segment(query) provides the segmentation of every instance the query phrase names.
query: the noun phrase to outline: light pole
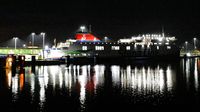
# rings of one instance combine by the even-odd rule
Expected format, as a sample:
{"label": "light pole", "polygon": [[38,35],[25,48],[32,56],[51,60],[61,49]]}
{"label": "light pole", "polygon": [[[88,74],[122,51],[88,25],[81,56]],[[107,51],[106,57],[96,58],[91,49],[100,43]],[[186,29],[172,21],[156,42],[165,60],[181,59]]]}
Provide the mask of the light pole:
{"label": "light pole", "polygon": [[41,34],[43,39],[43,45],[42,50],[43,48],[43,60],[44,58],[44,51],[45,45],[44,47],[45,43],[45,33],[42,32]]}
{"label": "light pole", "polygon": [[187,48],[188,44],[187,46],[188,42],[186,41],[185,40],[186,50],[186,54],[187,52]]}
{"label": "light pole", "polygon": [[18,37],[13,37],[14,41],[15,45],[14,43],[15,47],[15,51],[17,46],[17,41]]}
{"label": "light pole", "polygon": [[104,37],[104,41],[107,42],[108,38],[109,37]]}
{"label": "light pole", "polygon": [[193,38],[194,42],[194,51],[196,48],[196,38]]}
{"label": "light pole", "polygon": [[34,46],[34,41],[35,33],[31,33],[32,39],[32,46]]}
{"label": "light pole", "polygon": [[85,30],[85,26],[81,26],[80,28],[82,32]]}
{"label": "light pole", "polygon": [[42,48],[44,49],[45,41],[45,33],[42,32],[41,35],[43,39],[43,44]]}

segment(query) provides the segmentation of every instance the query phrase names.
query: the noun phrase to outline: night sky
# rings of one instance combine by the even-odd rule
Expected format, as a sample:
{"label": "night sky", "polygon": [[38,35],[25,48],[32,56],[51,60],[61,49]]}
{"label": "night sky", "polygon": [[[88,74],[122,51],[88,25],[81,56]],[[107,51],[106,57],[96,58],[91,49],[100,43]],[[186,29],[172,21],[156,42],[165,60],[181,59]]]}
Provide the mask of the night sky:
{"label": "night sky", "polygon": [[31,32],[41,33],[39,32],[46,32],[48,40],[53,42],[54,37],[59,41],[63,41],[68,38],[73,38],[76,32],[80,25],[92,25],[92,31],[95,36],[102,38],[105,36],[112,38],[112,39],[125,38],[131,37],[132,35],[136,35],[150,33],[159,33],[162,31],[162,27],[164,27],[166,35],[175,36],[181,41],[190,40],[195,37],[200,38],[200,8],[199,3],[191,0],[178,2],[174,0],[171,1],[167,0],[161,0],[157,1],[149,0],[128,0],[130,1],[122,0],[101,0],[97,1],[93,0],[85,0],[77,1],[79,0],[47,1],[36,0],[17,1],[6,0],[0,2],[0,42],[5,41],[15,36],[25,40]]}

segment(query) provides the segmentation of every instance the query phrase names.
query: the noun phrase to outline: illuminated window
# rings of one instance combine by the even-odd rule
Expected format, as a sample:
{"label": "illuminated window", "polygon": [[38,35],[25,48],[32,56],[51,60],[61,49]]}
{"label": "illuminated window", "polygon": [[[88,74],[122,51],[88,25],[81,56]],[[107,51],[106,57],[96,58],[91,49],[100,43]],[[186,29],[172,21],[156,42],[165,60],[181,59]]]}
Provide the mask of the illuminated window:
{"label": "illuminated window", "polygon": [[95,50],[104,50],[104,46],[95,46]]}
{"label": "illuminated window", "polygon": [[159,46],[157,46],[157,50],[159,50]]}
{"label": "illuminated window", "polygon": [[126,50],[130,50],[130,46],[126,46]]}
{"label": "illuminated window", "polygon": [[142,45],[142,49],[144,49],[144,45]]}
{"label": "illuminated window", "polygon": [[111,49],[114,50],[119,50],[120,49],[119,46],[112,46]]}
{"label": "illuminated window", "polygon": [[135,50],[137,47],[136,43],[134,46]]}
{"label": "illuminated window", "polygon": [[82,50],[87,50],[87,46],[82,46]]}
{"label": "illuminated window", "polygon": [[167,46],[167,49],[171,49],[171,46]]}

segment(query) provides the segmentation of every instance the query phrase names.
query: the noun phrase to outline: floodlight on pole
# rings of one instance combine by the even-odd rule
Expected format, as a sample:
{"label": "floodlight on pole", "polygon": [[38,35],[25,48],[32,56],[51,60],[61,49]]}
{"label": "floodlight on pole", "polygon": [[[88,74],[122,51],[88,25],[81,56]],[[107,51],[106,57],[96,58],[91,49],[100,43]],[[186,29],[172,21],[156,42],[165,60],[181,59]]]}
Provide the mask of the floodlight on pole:
{"label": "floodlight on pole", "polygon": [[13,37],[14,41],[15,45],[14,43],[15,47],[15,51],[17,46],[17,41],[18,37]]}
{"label": "floodlight on pole", "polygon": [[34,41],[35,33],[33,33],[35,32],[31,33],[32,39],[32,46],[34,46]]}
{"label": "floodlight on pole", "polygon": [[45,43],[45,33],[42,32],[41,34],[43,41],[43,48],[42,46],[43,50],[45,46],[44,47]]}
{"label": "floodlight on pole", "polygon": [[187,52],[188,43],[189,42],[185,41],[186,51]]}
{"label": "floodlight on pole", "polygon": [[104,37],[104,41],[107,42],[108,38],[109,37]]}
{"label": "floodlight on pole", "polygon": [[43,52],[43,60],[44,58],[44,53],[45,45],[44,47],[45,43],[45,33],[43,32],[42,31],[40,35],[42,36],[43,40],[43,48],[42,46]]}
{"label": "floodlight on pole", "polygon": [[194,49],[196,49],[196,38],[193,38],[194,42]]}
{"label": "floodlight on pole", "polygon": [[86,27],[85,26],[81,26],[80,28],[82,32],[84,31]]}

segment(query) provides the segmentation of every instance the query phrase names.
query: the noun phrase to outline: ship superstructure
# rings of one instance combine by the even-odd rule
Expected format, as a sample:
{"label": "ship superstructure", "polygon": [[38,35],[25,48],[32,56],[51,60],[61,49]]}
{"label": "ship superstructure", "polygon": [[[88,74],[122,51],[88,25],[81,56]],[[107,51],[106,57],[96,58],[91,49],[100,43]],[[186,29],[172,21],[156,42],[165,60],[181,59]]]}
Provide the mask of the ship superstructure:
{"label": "ship superstructure", "polygon": [[179,48],[175,45],[176,39],[177,38],[173,37],[166,36],[159,34],[147,34],[136,36],[132,36],[134,37],[124,39],[120,39],[117,41],[108,42],[104,40],[105,41],[102,41],[98,38],[91,34],[86,32],[82,33],[78,32],[75,36],[76,39],[70,39],[63,43],[59,43],[57,47],[62,50],[68,52],[68,54],[66,53],[68,55],[78,57],[89,57],[93,56],[102,57],[136,57],[151,57],[155,58],[166,57],[168,58],[173,57],[179,57]]}

